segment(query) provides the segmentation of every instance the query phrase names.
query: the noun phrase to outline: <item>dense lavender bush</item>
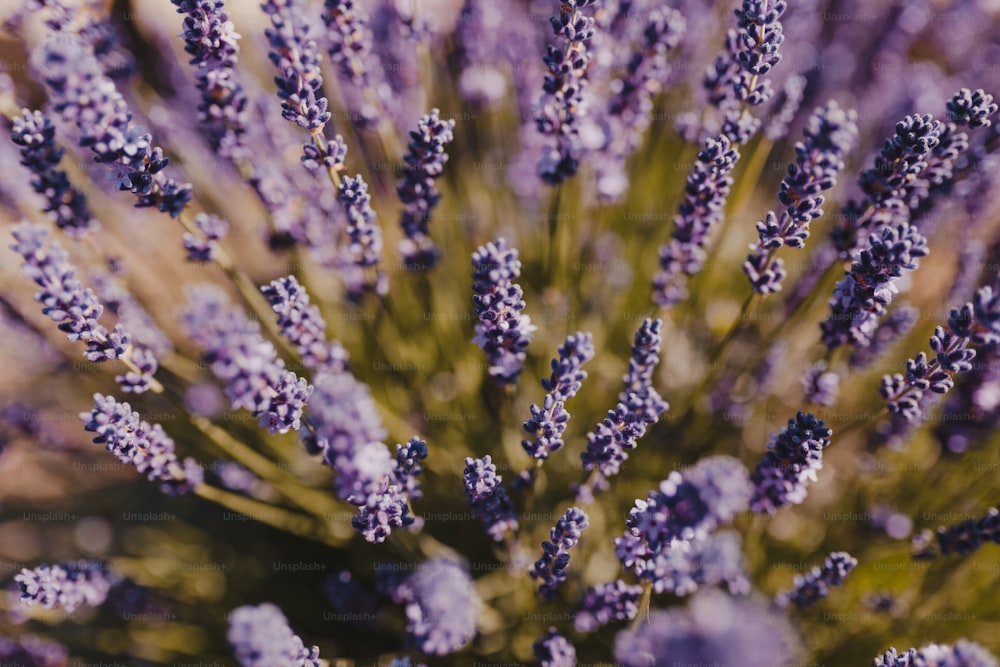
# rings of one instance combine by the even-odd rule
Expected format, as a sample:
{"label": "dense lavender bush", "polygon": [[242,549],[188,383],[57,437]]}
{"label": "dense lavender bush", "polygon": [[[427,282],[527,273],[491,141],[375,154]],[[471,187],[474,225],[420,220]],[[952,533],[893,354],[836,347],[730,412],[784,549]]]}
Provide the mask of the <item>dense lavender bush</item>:
{"label": "dense lavender bush", "polygon": [[0,322],[0,665],[239,665],[243,667],[408,667],[486,665],[764,666],[833,665],[996,667],[1000,528],[995,456],[1000,420],[1000,136],[994,93],[1000,89],[1000,17],[987,1],[567,0],[172,0],[168,2],[11,0],[0,7]]}

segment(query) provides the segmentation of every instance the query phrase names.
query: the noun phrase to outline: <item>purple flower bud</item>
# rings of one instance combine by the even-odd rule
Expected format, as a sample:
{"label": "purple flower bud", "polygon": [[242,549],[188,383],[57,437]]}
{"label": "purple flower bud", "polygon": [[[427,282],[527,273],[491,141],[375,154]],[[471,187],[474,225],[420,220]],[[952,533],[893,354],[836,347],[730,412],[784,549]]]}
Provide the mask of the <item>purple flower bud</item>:
{"label": "purple flower bud", "polygon": [[967,126],[972,129],[991,126],[990,117],[998,111],[998,106],[994,101],[994,97],[981,89],[973,92],[966,88],[962,88],[947,104],[947,108],[949,119],[956,124],[962,126]]}
{"label": "purple flower bud", "polygon": [[532,578],[541,580],[539,592],[545,599],[553,600],[557,588],[567,577],[567,570],[569,559],[569,552],[578,542],[584,529],[589,526],[589,519],[586,513],[576,507],[570,507],[557,522],[550,534],[551,541],[546,541],[542,543],[543,552],[542,557],[535,563],[530,572]]}
{"label": "purple flower bud", "polygon": [[521,265],[516,248],[509,248],[504,237],[480,247],[472,255],[473,275],[474,311],[480,321],[475,327],[476,336],[473,340],[486,354],[489,365],[489,375],[502,385],[516,384],[526,356],[525,350],[532,339],[536,327],[531,324],[530,317],[522,313],[525,307],[522,290],[514,281],[520,276]]}
{"label": "purple flower bud", "polygon": [[188,252],[187,261],[203,263],[215,261],[218,248],[218,241],[225,236],[228,231],[228,223],[217,216],[203,213],[199,213],[194,218],[194,225],[201,233],[200,237],[185,231],[183,238],[183,245]]}
{"label": "purple flower bud", "polygon": [[423,562],[417,570],[404,584],[404,596],[406,603],[407,630],[409,641],[422,652],[431,655],[445,655],[459,650],[475,636],[481,602],[466,568],[452,561],[442,558],[436,558]]}
{"label": "purple flower bud", "polygon": [[341,77],[345,80],[360,86],[366,85],[369,71],[372,66],[372,50],[373,36],[368,24],[369,18],[367,14],[356,0],[326,0],[322,16],[323,20],[327,27],[328,50],[331,62],[339,68]]}
{"label": "purple flower bud", "polygon": [[816,481],[816,474],[822,467],[822,450],[829,445],[832,432],[825,423],[812,415],[799,412],[794,419],[790,419],[786,428],[772,438],[768,445],[768,450],[751,476],[755,489],[750,505],[752,511],[774,514],[778,508],[791,504],[801,504],[806,498],[808,481]]}
{"label": "purple flower bud", "polygon": [[[953,554],[965,555],[973,552],[985,543],[992,542],[1000,545],[1000,509],[993,507],[979,520],[970,520],[950,526],[939,526],[934,534],[941,555],[946,556]],[[925,559],[933,558],[937,556],[931,543],[932,534],[928,529],[913,537],[913,552],[915,557]]]}
{"label": "purple flower bud", "polygon": [[260,289],[278,317],[277,321],[282,333],[295,347],[305,367],[315,370],[325,369],[340,372],[346,368],[347,353],[339,343],[326,341],[326,323],[317,307],[312,304],[308,293],[298,282],[294,276],[290,275],[273,281]]}
{"label": "purple flower bud", "polygon": [[614,620],[632,620],[638,613],[638,603],[642,593],[642,586],[630,585],[619,579],[612,582],[594,586],[586,591],[574,618],[574,626],[578,633],[591,633]]}
{"label": "purple flower bud", "polygon": [[908,333],[919,318],[919,313],[918,309],[907,304],[903,304],[893,309],[879,325],[872,335],[870,344],[866,347],[854,347],[850,359],[851,366],[855,368],[865,368],[871,364]]}
{"label": "purple flower bud", "polygon": [[348,280],[347,293],[349,298],[356,302],[362,298],[365,292],[371,291],[383,297],[388,291],[387,277],[377,268],[381,254],[382,242],[381,230],[375,222],[376,216],[375,211],[371,208],[367,185],[360,175],[354,177],[345,177],[342,181],[338,193],[338,197],[347,217],[348,250],[353,266],[359,275],[357,280]]}
{"label": "purple flower bud", "polygon": [[318,646],[306,647],[300,637],[291,629],[285,616],[275,604],[265,603],[257,606],[246,605],[233,610],[229,615],[227,638],[241,667],[321,667]]}
{"label": "purple flower bud", "polygon": [[27,606],[33,606],[40,603],[46,609],[61,608],[70,613],[84,605],[95,607],[105,602],[112,587],[121,582],[121,577],[109,571],[106,564],[96,561],[79,560],[55,565],[44,564],[32,569],[24,568],[14,579],[21,591],[20,601]]}
{"label": "purple flower bud", "polygon": [[320,59],[316,42],[311,38],[309,14],[304,0],[265,0],[261,7],[270,18],[271,28],[264,31],[272,50],[268,54],[278,73],[274,80],[278,87],[278,96],[281,100],[284,118],[313,133],[320,133],[332,116],[328,111],[328,100],[320,94],[323,81],[319,65]]}
{"label": "purple flower bud", "polygon": [[463,482],[466,497],[472,512],[484,522],[488,533],[495,542],[501,542],[508,530],[516,532],[519,526],[512,504],[502,484],[502,476],[496,475],[496,467],[489,454],[481,459],[466,458]]}
{"label": "purple flower bud", "polygon": [[827,557],[822,567],[814,567],[807,575],[795,575],[793,588],[776,596],[775,603],[777,607],[783,609],[793,604],[800,608],[810,607],[829,594],[829,587],[841,585],[847,576],[859,562],[846,552],[834,552]]}
{"label": "purple flower bud", "polygon": [[371,543],[382,543],[390,535],[393,528],[404,528],[414,524],[415,519],[409,515],[409,507],[407,497],[399,487],[388,482],[388,477],[383,476],[382,486],[376,491],[366,495],[357,515],[352,518],[352,526],[362,534],[365,540]]}
{"label": "purple flower bud", "polygon": [[562,448],[563,444],[562,436],[570,416],[564,407],[564,403],[576,394],[588,373],[582,369],[583,364],[592,359],[595,353],[591,334],[578,332],[569,336],[559,350],[560,359],[553,359],[551,363],[552,373],[550,377],[542,379],[542,386],[547,392],[542,408],[535,404],[530,407],[532,418],[523,424],[525,431],[534,436],[534,440],[523,440],[522,445],[527,453],[536,459],[547,459],[549,455]]}
{"label": "purple flower bud", "polygon": [[983,646],[965,639],[959,639],[952,645],[929,644],[918,649],[912,648],[900,654],[892,647],[881,656],[876,657],[872,663],[873,667],[997,667],[998,663],[995,657]]}
{"label": "purple flower bud", "polygon": [[784,40],[780,19],[787,7],[785,0],[775,0],[770,3],[766,0],[744,0],[741,9],[736,10],[739,28],[739,47],[734,55],[741,71],[735,77],[733,82],[734,90],[738,99],[756,107],[771,98],[772,92],[769,81],[759,79],[768,73],[781,59],[779,49]]}
{"label": "purple flower bud", "polygon": [[679,540],[642,560],[637,560],[631,568],[643,580],[651,582],[655,593],[668,593],[678,596],[690,595],[700,588],[725,583],[731,594],[747,594],[750,590],[750,581],[747,575],[742,548],[742,541],[738,533],[731,531],[725,531],[690,540]]}
{"label": "purple flower bud", "polygon": [[396,444],[396,465],[394,473],[395,481],[411,500],[419,500],[422,496],[422,491],[420,483],[417,477],[423,470],[421,463],[429,454],[426,442],[414,436],[404,445]]}
{"label": "purple flower bud", "polygon": [[563,636],[559,634],[555,628],[550,628],[547,633],[533,644],[533,652],[541,667],[576,667],[577,659],[575,647]]}

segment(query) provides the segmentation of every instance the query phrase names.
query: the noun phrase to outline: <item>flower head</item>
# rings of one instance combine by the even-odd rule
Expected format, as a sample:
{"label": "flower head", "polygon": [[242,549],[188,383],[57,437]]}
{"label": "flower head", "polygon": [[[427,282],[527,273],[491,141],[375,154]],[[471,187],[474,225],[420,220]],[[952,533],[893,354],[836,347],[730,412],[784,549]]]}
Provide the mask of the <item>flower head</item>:
{"label": "flower head", "polygon": [[808,481],[816,481],[816,472],[822,468],[822,450],[829,445],[832,432],[825,423],[812,415],[799,412],[795,418],[789,420],[787,427],[773,437],[764,456],[751,476],[754,487],[753,497],[750,504],[752,511],[774,513],[778,508],[791,504],[801,504],[806,498]]}
{"label": "flower head", "polygon": [[229,615],[227,638],[241,667],[321,667],[318,646],[306,647],[300,637],[291,629],[285,616],[275,604],[265,603],[257,606],[246,605],[233,610]]}
{"label": "flower head", "polygon": [[112,587],[121,582],[121,577],[109,571],[106,564],[97,561],[80,560],[54,565],[41,565],[33,569],[25,568],[14,578],[21,590],[20,601],[29,607],[40,603],[45,609],[61,608],[70,614],[82,605],[98,606],[104,603]]}
{"label": "flower head", "polygon": [[469,642],[476,633],[479,611],[481,603],[466,568],[453,561],[442,558],[435,558],[422,563],[417,570],[403,585],[403,594],[406,604],[407,632],[411,643],[424,653],[432,655],[444,655],[457,651]]}
{"label": "flower head", "polygon": [[795,577],[793,589],[779,594],[775,599],[775,604],[780,608],[787,608],[791,603],[800,608],[805,608],[813,605],[829,594],[829,587],[841,585],[847,576],[857,564],[858,560],[845,552],[834,552],[827,557],[822,567],[815,567],[805,575],[799,575]]}

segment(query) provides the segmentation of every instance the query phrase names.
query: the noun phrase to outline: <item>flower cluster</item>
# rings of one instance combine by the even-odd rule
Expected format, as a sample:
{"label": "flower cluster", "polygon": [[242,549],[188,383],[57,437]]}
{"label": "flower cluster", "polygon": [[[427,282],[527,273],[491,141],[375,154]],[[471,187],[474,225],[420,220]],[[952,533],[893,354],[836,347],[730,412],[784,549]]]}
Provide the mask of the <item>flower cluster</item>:
{"label": "flower cluster", "polygon": [[283,361],[279,359],[273,345],[262,337],[258,323],[247,318],[241,309],[230,304],[224,292],[211,284],[188,288],[188,304],[182,313],[182,320],[191,338],[205,350],[204,361],[211,365],[212,373],[226,385],[225,389],[234,409],[244,408],[251,411],[258,418],[260,426],[272,434],[283,433],[300,428],[303,409],[313,389],[305,379],[286,369]]}
{"label": "flower cluster", "polygon": [[399,594],[406,604],[407,633],[412,644],[425,654],[434,655],[444,655],[459,650],[475,636],[481,603],[466,568],[455,562],[444,558],[437,558],[424,561],[414,574],[405,581]]}
{"label": "flower cluster", "polygon": [[39,111],[24,109],[21,115],[13,117],[11,123],[11,140],[20,147],[21,163],[33,173],[32,185],[35,191],[46,199],[45,211],[52,217],[59,228],[74,237],[83,236],[87,231],[99,228],[99,224],[93,216],[83,194],[73,187],[64,171],[57,168],[65,151],[55,143],[55,127],[50,118]]}
{"label": "flower cluster", "polygon": [[750,477],[754,487],[753,497],[750,504],[752,511],[773,514],[781,507],[792,504],[802,504],[807,494],[807,482],[816,480],[816,474],[822,467],[822,451],[829,445],[832,432],[825,423],[812,415],[799,412],[780,433],[772,437],[766,453]]}
{"label": "flower cluster", "polygon": [[321,94],[322,76],[319,65],[320,60],[316,42],[310,36],[310,21],[305,2],[301,0],[266,0],[261,7],[270,18],[271,27],[265,31],[271,50],[268,56],[279,73],[274,80],[278,88],[278,95],[281,100],[284,118],[313,133],[320,133],[330,119],[327,99]]}
{"label": "flower cluster", "polygon": [[508,246],[504,237],[480,247],[472,255],[473,275],[474,311],[479,321],[475,328],[476,335],[473,340],[486,354],[489,365],[489,375],[500,385],[516,384],[526,356],[525,351],[532,338],[536,327],[531,324],[530,317],[522,313],[525,307],[522,289],[514,281],[520,276],[521,266],[517,250]]}
{"label": "flower cluster", "polygon": [[827,597],[830,586],[838,586],[842,584],[848,575],[856,566],[858,561],[847,552],[834,552],[827,557],[822,567],[815,567],[805,575],[796,575],[793,589],[779,594],[775,599],[776,606],[783,609],[792,604],[800,608],[806,608],[815,604],[821,599]]}
{"label": "flower cluster", "polygon": [[758,106],[770,99],[772,92],[769,81],[759,79],[771,71],[781,58],[779,49],[784,41],[783,29],[780,20],[788,5],[785,0],[743,0],[742,8],[736,11],[738,22],[740,47],[736,54],[736,60],[741,71],[734,78],[733,85],[738,99],[752,106]]}
{"label": "flower cluster", "polygon": [[480,459],[466,457],[463,482],[467,501],[474,514],[486,524],[487,532],[494,541],[501,542],[507,530],[516,532],[519,524],[512,504],[502,484],[502,477],[496,474],[496,467],[489,454]]}
{"label": "flower cluster", "polygon": [[929,667],[997,667],[997,661],[984,647],[976,643],[963,639],[958,639],[953,645],[929,644],[918,649],[912,648],[900,654],[893,648],[888,649],[883,655],[876,657],[872,663],[872,667],[920,667],[925,665]]}
{"label": "flower cluster", "polygon": [[361,176],[345,177],[339,186],[338,199],[346,214],[347,222],[348,251],[350,256],[353,271],[345,277],[347,284],[347,296],[354,301],[360,300],[366,292],[371,291],[383,297],[388,291],[388,284],[386,275],[378,269],[382,246],[381,228],[375,223],[376,214],[370,205],[370,197],[367,184]]}
{"label": "flower cluster", "polygon": [[285,616],[278,607],[270,602],[256,606],[246,605],[233,610],[229,615],[227,638],[241,667],[321,667],[318,646],[306,647],[300,637],[291,629]]}
{"label": "flower cluster", "polygon": [[193,262],[204,263],[216,261],[218,257],[218,241],[222,239],[228,231],[228,223],[214,214],[199,213],[194,217],[193,224],[200,233],[200,237],[190,232],[184,232],[183,243],[187,253],[187,260]]}
{"label": "flower cluster", "polygon": [[29,607],[40,603],[45,609],[61,608],[70,614],[83,605],[95,607],[105,603],[113,586],[121,582],[121,578],[109,570],[106,564],[98,561],[79,560],[55,565],[44,564],[32,569],[25,568],[14,578],[20,589],[20,601]]}
{"label": "flower cluster", "polygon": [[739,151],[725,135],[706,140],[694,166],[686,181],[684,198],[679,208],[671,241],[660,249],[660,268],[653,280],[653,301],[664,308],[673,307],[687,298],[687,278],[700,272],[707,258],[707,247],[715,228],[722,219],[724,207],[733,183],[731,173],[740,156]]}
{"label": "flower cluster", "polygon": [[415,130],[411,131],[407,154],[403,157],[407,168],[397,187],[397,194],[405,206],[400,222],[404,236],[399,245],[399,250],[406,266],[428,269],[434,266],[439,258],[439,253],[429,236],[428,225],[432,209],[436,206],[441,196],[433,181],[441,176],[448,159],[446,148],[453,139],[454,120],[441,120],[439,110],[435,108],[428,114],[421,117]]}
{"label": "flower cluster", "polygon": [[551,541],[546,541],[542,543],[543,555],[534,565],[530,573],[532,578],[541,580],[539,591],[542,596],[548,599],[554,598],[557,587],[566,579],[569,560],[569,552],[578,542],[584,529],[589,526],[589,519],[586,513],[577,507],[570,507],[557,522],[550,534]]}
{"label": "flower cluster", "polygon": [[795,144],[796,160],[788,165],[787,174],[781,183],[778,199],[785,207],[780,217],[769,211],[764,221],[756,223],[759,237],[743,267],[756,293],[766,294],[780,291],[782,282],[787,275],[781,259],[774,257],[776,251],[786,245],[793,248],[802,248],[810,234],[809,223],[822,216],[824,199],[820,193],[833,188],[844,165],[844,160],[856,142],[858,133],[856,112],[843,110],[833,101],[812,113],[804,132],[806,141]]}
{"label": "flower cluster", "polygon": [[135,466],[138,472],[145,475],[149,481],[160,482],[164,493],[181,494],[189,491],[202,482],[202,468],[192,459],[188,458],[181,462],[175,454],[173,441],[163,430],[159,424],[152,425],[141,419],[139,413],[132,410],[130,404],[118,402],[114,397],[94,394],[94,410],[79,414],[85,425],[85,430],[96,434],[95,443],[102,444],[123,463]]}
{"label": "flower cluster", "polygon": [[575,648],[565,637],[559,634],[555,628],[550,628],[546,634],[533,644],[533,652],[541,667],[574,667],[577,663],[577,657]]}
{"label": "flower cluster", "polygon": [[327,27],[328,49],[331,62],[338,66],[341,76],[346,80],[362,86],[366,84],[371,65],[373,36],[368,24],[369,17],[356,0],[325,0],[322,18]]}
{"label": "flower cluster", "polygon": [[592,57],[587,47],[594,34],[594,19],[585,15],[582,10],[593,4],[596,0],[570,0],[560,3],[559,13],[551,18],[552,29],[560,44],[547,45],[544,60],[547,71],[542,94],[535,107],[535,122],[540,133],[556,138],[555,146],[546,146],[544,155],[538,165],[538,174],[548,184],[557,185],[576,174],[579,168],[582,149],[579,136],[580,123],[586,112],[583,94],[587,84],[587,69]]}
{"label": "flower cluster", "polygon": [[551,361],[552,372],[549,378],[542,378],[542,386],[548,392],[541,407],[535,404],[531,406],[531,419],[524,423],[524,430],[533,436],[533,440],[522,440],[522,446],[529,455],[537,459],[547,459],[550,455],[563,447],[562,435],[565,431],[570,415],[565,409],[565,402],[577,394],[587,374],[581,367],[595,356],[591,333],[578,332],[567,337],[564,343],[559,349],[559,358]]}
{"label": "flower cluster", "polygon": [[326,323],[317,307],[311,303],[309,295],[294,276],[290,275],[273,281],[260,289],[278,317],[277,323],[282,333],[295,347],[302,360],[303,365],[312,370],[325,369],[335,371],[343,370],[346,366],[347,358],[346,352],[338,343],[326,341]]}
{"label": "flower cluster", "polygon": [[[968,520],[952,526],[940,526],[933,535],[936,539],[940,554],[945,556],[953,554],[965,555],[976,550],[985,543],[992,542],[1000,544],[1000,508],[992,507],[980,520]],[[933,549],[931,531],[925,530],[913,537],[913,550],[916,558],[933,558],[937,555]]]}

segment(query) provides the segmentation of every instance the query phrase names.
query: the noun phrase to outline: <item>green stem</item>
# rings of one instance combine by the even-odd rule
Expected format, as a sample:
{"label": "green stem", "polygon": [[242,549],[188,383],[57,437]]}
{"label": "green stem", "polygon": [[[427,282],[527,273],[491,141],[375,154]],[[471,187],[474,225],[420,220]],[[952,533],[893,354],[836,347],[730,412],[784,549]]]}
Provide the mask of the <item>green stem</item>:
{"label": "green stem", "polygon": [[644,622],[648,622],[652,591],[652,583],[648,582],[644,582],[642,596],[639,603],[639,608],[636,616],[629,627],[633,630],[637,628]]}

